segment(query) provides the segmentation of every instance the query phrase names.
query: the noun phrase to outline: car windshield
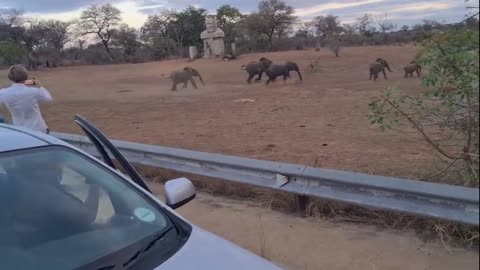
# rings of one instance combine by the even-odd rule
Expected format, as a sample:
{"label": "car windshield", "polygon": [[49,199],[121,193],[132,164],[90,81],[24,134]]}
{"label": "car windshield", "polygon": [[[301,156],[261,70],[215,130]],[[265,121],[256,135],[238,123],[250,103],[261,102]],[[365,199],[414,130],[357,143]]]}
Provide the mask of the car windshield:
{"label": "car windshield", "polygon": [[172,226],[169,220],[161,210],[143,194],[119,176],[94,161],[76,152],[63,147],[44,147],[34,149],[0,153],[0,263],[3,269],[23,269],[27,264],[44,269],[73,269],[81,267],[117,251],[123,249],[165,230]]}

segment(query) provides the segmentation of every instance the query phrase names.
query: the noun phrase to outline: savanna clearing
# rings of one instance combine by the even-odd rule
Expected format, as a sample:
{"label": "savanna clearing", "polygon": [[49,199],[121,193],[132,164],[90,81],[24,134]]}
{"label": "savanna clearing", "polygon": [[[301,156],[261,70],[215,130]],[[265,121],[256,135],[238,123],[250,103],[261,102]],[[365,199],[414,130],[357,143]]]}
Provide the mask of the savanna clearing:
{"label": "savanna clearing", "polygon": [[[367,118],[369,101],[372,97],[380,95],[390,86],[398,86],[401,92],[412,94],[419,93],[424,89],[419,78],[403,78],[403,67],[413,59],[418,51],[418,47],[385,46],[381,47],[351,47],[343,49],[338,59],[326,47],[319,52],[311,50],[242,55],[238,60],[229,61],[200,59],[189,63],[185,59],[136,64],[67,67],[36,71],[31,76],[40,80],[53,95],[55,102],[42,108],[44,116],[51,130],[63,132],[81,133],[72,120],[75,113],[79,113],[91,120],[111,138],[202,151],[308,165],[312,166],[410,178],[423,178],[443,166],[433,161],[435,152],[414,133],[405,133],[400,131],[380,132],[378,128],[371,126]],[[292,71],[290,80],[285,83],[281,78],[267,87],[264,83],[246,84],[247,73],[240,66],[265,56],[276,62],[290,60],[298,63],[305,79],[300,82],[296,73]],[[170,91],[171,81],[167,78],[171,71],[191,66],[199,70],[205,81],[206,88],[197,81],[200,89],[194,89],[190,84],[186,90],[179,85],[177,92]],[[378,56],[387,59],[393,71],[386,81],[381,75],[376,83],[368,80],[368,67]],[[315,58],[319,58],[318,72],[310,72],[307,67]],[[4,70],[0,87],[8,85]]]}

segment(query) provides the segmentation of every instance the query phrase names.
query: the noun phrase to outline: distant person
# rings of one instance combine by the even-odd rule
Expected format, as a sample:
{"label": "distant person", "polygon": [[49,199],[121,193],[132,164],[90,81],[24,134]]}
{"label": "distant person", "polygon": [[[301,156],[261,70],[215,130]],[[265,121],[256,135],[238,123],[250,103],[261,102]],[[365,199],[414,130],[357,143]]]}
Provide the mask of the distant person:
{"label": "distant person", "polygon": [[49,134],[49,130],[40,112],[39,103],[53,101],[52,97],[48,91],[40,85],[39,81],[35,79],[29,79],[29,75],[27,69],[20,65],[14,65],[9,68],[8,73],[8,78],[14,83],[9,87],[0,90],[0,106],[5,105],[10,112],[13,125],[23,127],[32,130]]}

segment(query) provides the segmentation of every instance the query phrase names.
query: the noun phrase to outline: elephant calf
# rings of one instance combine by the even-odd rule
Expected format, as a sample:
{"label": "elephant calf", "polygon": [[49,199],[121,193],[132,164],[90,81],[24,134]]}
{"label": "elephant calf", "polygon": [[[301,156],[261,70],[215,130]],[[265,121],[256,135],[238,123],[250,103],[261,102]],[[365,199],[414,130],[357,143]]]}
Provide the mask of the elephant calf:
{"label": "elephant calf", "polygon": [[266,73],[269,78],[265,84],[269,84],[272,80],[273,81],[279,76],[283,76],[284,80],[285,80],[290,77],[290,71],[295,71],[298,73],[300,80],[304,80],[303,79],[298,66],[295,62],[287,62],[284,64],[274,64],[270,65],[270,66],[266,72]]}
{"label": "elephant calf", "polygon": [[369,70],[370,74],[370,78],[369,79],[371,80],[373,76],[374,81],[376,81],[378,77],[378,75],[381,71],[383,73],[385,80],[387,80],[387,76],[385,70],[385,68],[389,70],[387,71],[393,72],[390,68],[386,60],[382,58],[378,58],[375,62],[375,63],[370,64]]}
{"label": "elephant calf", "polygon": [[411,63],[404,67],[405,74],[405,78],[409,76],[408,75],[411,77],[413,77],[413,73],[416,72],[418,78],[419,76],[420,78],[421,70],[421,66],[416,63],[412,63],[414,62]]}
{"label": "elephant calf", "polygon": [[183,88],[186,88],[189,81],[191,82],[195,89],[197,89],[197,85],[193,79],[194,76],[198,77],[201,82],[205,86],[204,82],[199,72],[195,69],[191,67],[185,67],[184,69],[180,70],[173,71],[170,75],[170,79],[172,80],[173,84],[171,90],[174,91],[176,90],[176,86],[180,83],[184,83]]}
{"label": "elephant calf", "polygon": [[254,81],[260,81],[264,72],[266,72],[269,67],[272,63],[272,61],[266,58],[262,58],[257,62],[252,62],[246,65],[243,65],[241,69],[246,70],[249,75],[249,76],[247,80],[248,83],[251,83],[251,80],[258,74],[258,78]]}

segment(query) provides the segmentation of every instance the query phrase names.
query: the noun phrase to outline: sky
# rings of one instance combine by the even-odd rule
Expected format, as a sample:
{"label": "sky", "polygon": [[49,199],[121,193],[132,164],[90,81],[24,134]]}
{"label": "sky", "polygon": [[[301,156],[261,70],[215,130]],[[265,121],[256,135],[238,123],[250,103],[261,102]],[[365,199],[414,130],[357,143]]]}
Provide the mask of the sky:
{"label": "sky", "polygon": [[[465,16],[466,9],[464,0],[343,0],[336,1],[315,0],[285,0],[286,3],[294,7],[296,15],[303,20],[308,20],[316,16],[330,14],[338,16],[343,23],[353,23],[355,18],[367,13],[375,15],[386,13],[396,25],[412,25],[420,22],[425,19],[431,19],[443,22],[457,22],[462,20]],[[134,27],[141,27],[149,15],[166,8],[180,10],[190,5],[206,9],[211,14],[215,14],[218,7],[224,4],[228,4],[238,8],[244,13],[256,11],[259,0],[119,0],[115,1],[109,0],[0,0],[0,8],[12,8],[23,9],[29,15],[37,16],[41,18],[52,18],[62,20],[69,20],[78,18],[82,10],[91,5],[98,4],[111,3],[122,11],[122,19],[128,24]]]}

